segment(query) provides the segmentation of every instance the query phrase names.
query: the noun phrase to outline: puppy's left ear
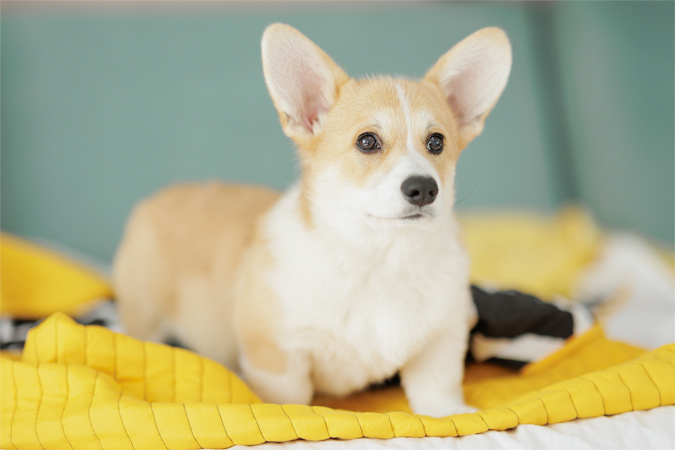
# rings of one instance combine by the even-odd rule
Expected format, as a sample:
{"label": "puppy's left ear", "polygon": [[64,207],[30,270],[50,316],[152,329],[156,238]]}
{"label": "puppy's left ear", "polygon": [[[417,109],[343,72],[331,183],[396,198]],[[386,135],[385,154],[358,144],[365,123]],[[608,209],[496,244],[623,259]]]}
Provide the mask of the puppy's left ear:
{"label": "puppy's left ear", "polygon": [[482,132],[485,119],[495,105],[506,85],[510,71],[512,59],[510,43],[505,33],[500,28],[484,28],[465,38],[439,59],[426,75],[424,79],[438,85],[443,93],[457,120],[460,142],[460,148],[464,148],[467,144]]}
{"label": "puppy's left ear", "polygon": [[299,144],[303,144],[320,130],[325,115],[337,99],[340,87],[348,80],[347,74],[324,52],[310,40],[294,28],[283,24],[272,24],[265,30],[262,40],[262,57],[264,77],[269,91],[279,115],[285,133]]}

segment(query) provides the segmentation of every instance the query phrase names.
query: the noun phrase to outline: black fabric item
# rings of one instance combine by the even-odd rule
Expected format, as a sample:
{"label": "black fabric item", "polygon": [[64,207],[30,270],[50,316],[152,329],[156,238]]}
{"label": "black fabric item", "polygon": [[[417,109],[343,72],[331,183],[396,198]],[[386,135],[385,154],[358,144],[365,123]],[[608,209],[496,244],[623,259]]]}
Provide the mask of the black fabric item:
{"label": "black fabric item", "polygon": [[38,322],[33,320],[15,319],[4,317],[0,321],[0,350],[21,350],[24,345],[28,331]]}
{"label": "black fabric item", "polygon": [[531,362],[529,361],[523,361],[506,359],[498,358],[491,358],[486,361],[511,369],[520,370],[525,366]]}
{"label": "black fabric item", "polygon": [[[8,317],[4,317],[0,319],[0,350],[20,350],[24,347],[28,332],[32,328],[40,324],[44,319],[31,320],[15,319]],[[96,325],[105,327],[117,332],[122,332],[115,302],[111,299],[102,299],[93,309],[83,316],[73,318],[78,323],[84,325]],[[171,346],[188,349],[178,339],[171,337],[164,343]]]}
{"label": "black fabric item", "polygon": [[514,291],[507,291],[487,292],[475,286],[471,286],[471,291],[478,313],[479,320],[472,332],[478,332],[487,337],[512,338],[527,333],[563,338],[567,338],[573,335],[574,329],[574,323],[572,314],[559,308],[552,304],[544,302],[533,296]]}

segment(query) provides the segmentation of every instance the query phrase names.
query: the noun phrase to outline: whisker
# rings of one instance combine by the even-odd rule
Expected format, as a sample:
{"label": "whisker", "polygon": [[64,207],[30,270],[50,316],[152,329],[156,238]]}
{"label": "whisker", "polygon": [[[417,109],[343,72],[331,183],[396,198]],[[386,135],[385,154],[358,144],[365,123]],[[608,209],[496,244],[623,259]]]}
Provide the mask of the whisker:
{"label": "whisker", "polygon": [[463,198],[458,201],[455,201],[452,206],[454,206],[453,207],[457,205],[468,198],[477,186],[478,182],[476,181],[474,185],[471,189],[468,194],[466,194]]}

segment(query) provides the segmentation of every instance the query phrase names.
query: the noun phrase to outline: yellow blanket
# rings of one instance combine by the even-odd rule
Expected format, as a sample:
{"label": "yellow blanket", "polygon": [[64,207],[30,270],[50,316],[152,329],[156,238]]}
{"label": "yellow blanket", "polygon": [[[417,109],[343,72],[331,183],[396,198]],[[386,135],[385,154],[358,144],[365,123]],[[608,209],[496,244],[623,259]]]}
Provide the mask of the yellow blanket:
{"label": "yellow blanket", "polygon": [[[1,427],[0,447],[5,448],[102,448],[106,449],[143,448],[217,448],[301,439],[309,440],[470,435],[490,430],[505,430],[521,424],[547,424],[674,404],[674,344],[646,353],[629,346],[607,341],[598,328],[568,346],[565,355],[560,354],[523,374],[504,373],[497,375],[478,366],[466,374],[467,401],[481,408],[481,412],[438,419],[401,412],[353,412],[320,406],[278,405],[260,403],[243,382],[220,365],[185,350],[135,340],[100,327],[78,325],[65,315],[57,313],[31,332],[20,362],[2,356],[1,369]],[[368,409],[388,409],[387,401],[379,405],[371,399]]]}
{"label": "yellow blanket", "polygon": [[[344,399],[316,398],[313,406],[262,404],[243,382],[220,365],[185,350],[139,341],[96,326],[83,327],[59,312],[31,331],[21,357],[2,355],[0,379],[0,448],[217,448],[301,439],[309,440],[469,435],[490,430],[507,430],[521,424],[547,424],[675,404],[675,344],[649,352],[605,339],[600,326],[568,343],[563,350],[519,372],[485,364],[468,366],[464,385],[467,402],[481,409],[478,413],[435,418],[410,414],[401,388],[388,388],[360,394]],[[474,279],[495,281],[499,286],[524,288],[543,296],[569,292],[571,282],[596,253],[599,236],[591,222],[577,211],[568,211],[553,219],[541,220],[521,216],[489,218],[492,228],[478,218],[466,219],[468,247],[474,258]],[[43,251],[16,241],[2,240],[2,311],[35,315],[30,303],[42,314],[56,308],[26,297],[43,272],[67,303],[69,312],[80,308],[71,296],[81,299],[103,295],[108,288],[104,281]],[[75,272],[65,278],[90,277],[90,283],[70,283],[65,290],[54,281],[53,270],[60,264]],[[12,264],[16,257],[23,258],[32,282]],[[515,242],[520,248],[505,247],[504,242]],[[524,229],[534,238],[527,241]]]}

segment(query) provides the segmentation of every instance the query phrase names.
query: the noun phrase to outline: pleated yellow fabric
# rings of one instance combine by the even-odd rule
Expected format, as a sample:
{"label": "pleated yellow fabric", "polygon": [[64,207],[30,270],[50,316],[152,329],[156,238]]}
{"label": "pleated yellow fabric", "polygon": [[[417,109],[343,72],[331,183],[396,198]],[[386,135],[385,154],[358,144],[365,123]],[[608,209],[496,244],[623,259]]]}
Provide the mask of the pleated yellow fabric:
{"label": "pleated yellow fabric", "polygon": [[96,326],[80,326],[63,314],[54,314],[31,332],[21,359],[1,358],[1,410],[0,447],[9,449],[18,448],[79,449],[218,448],[302,439],[308,440],[442,436],[458,436],[512,428],[520,424],[547,424],[675,404],[675,343],[650,352],[606,340],[600,327],[574,341],[559,354],[519,374],[483,365],[468,368],[465,386],[468,401],[483,409],[477,413],[435,418],[391,410],[392,403],[375,399],[370,405],[387,412],[356,412],[322,406],[262,404],[245,384],[222,366],[184,350],[136,340]]}

